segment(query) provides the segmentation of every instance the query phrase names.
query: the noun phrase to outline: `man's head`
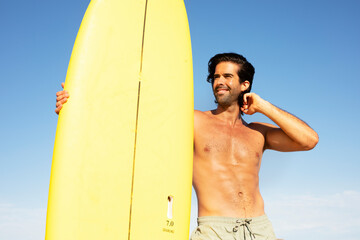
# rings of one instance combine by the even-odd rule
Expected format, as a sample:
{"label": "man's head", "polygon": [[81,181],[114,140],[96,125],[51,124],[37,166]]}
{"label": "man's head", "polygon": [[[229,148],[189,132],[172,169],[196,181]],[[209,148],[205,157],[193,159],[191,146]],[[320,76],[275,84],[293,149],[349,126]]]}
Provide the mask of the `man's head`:
{"label": "man's head", "polygon": [[[239,80],[239,84],[242,84],[242,88],[241,92],[238,97],[238,103],[240,108],[243,104],[243,95],[251,91],[252,83],[255,70],[251,63],[248,62],[246,58],[241,55],[234,53],[221,53],[223,54],[218,54],[213,57],[209,60],[208,67],[208,74],[207,81],[212,84],[217,103],[220,101],[219,96],[216,92],[216,88],[219,86],[213,86],[216,81],[216,77],[219,77],[219,74],[215,74],[217,67],[221,63],[226,62],[234,64],[238,66],[237,71],[237,76],[236,76]],[[245,89],[244,86],[248,86]],[[216,83],[215,83],[215,84],[220,85]],[[248,82],[248,84],[245,83]]]}

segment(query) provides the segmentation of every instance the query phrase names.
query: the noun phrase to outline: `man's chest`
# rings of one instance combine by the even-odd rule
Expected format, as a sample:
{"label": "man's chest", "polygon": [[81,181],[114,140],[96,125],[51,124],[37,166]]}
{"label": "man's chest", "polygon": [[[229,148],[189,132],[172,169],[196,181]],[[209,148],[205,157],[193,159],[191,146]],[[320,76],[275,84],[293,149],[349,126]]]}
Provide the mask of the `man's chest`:
{"label": "man's chest", "polygon": [[221,157],[222,158],[232,159],[234,161],[239,161],[244,159],[259,160],[262,155],[264,144],[264,138],[262,134],[257,131],[244,126],[234,128],[215,125],[209,125],[198,130],[195,134],[195,154],[200,154],[204,157],[217,158]]}

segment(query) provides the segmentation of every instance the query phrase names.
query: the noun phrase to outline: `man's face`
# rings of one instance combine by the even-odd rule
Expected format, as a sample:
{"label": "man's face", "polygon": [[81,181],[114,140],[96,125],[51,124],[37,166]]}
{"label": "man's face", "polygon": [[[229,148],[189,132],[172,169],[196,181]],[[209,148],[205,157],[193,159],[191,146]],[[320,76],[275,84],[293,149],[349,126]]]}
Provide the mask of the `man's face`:
{"label": "man's face", "polygon": [[231,62],[220,62],[215,69],[214,77],[213,88],[214,95],[219,105],[224,106],[229,106],[235,102],[237,103],[237,99],[241,92],[241,86],[238,75],[239,65]]}

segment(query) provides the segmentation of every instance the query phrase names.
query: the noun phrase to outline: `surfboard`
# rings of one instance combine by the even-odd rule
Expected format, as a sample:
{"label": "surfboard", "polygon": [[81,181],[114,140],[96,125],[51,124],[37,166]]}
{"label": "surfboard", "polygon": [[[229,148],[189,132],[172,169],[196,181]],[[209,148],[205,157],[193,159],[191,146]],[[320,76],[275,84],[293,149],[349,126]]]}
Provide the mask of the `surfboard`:
{"label": "surfboard", "polygon": [[193,146],[193,99],[192,60],[189,27],[184,3],[180,0],[91,0],[82,22],[73,48],[64,88],[70,92],[70,97],[60,113],[57,126],[51,171],[45,238],[49,240],[95,239],[144,240],[188,239],[189,233]]}

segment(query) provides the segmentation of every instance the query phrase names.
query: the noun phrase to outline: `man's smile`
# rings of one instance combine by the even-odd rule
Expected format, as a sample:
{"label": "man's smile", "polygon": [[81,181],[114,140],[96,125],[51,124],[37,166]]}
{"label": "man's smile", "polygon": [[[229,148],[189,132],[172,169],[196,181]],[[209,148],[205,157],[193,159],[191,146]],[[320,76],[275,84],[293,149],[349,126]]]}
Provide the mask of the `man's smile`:
{"label": "man's smile", "polygon": [[215,92],[218,93],[224,93],[230,90],[228,87],[222,86],[218,86],[215,88]]}

